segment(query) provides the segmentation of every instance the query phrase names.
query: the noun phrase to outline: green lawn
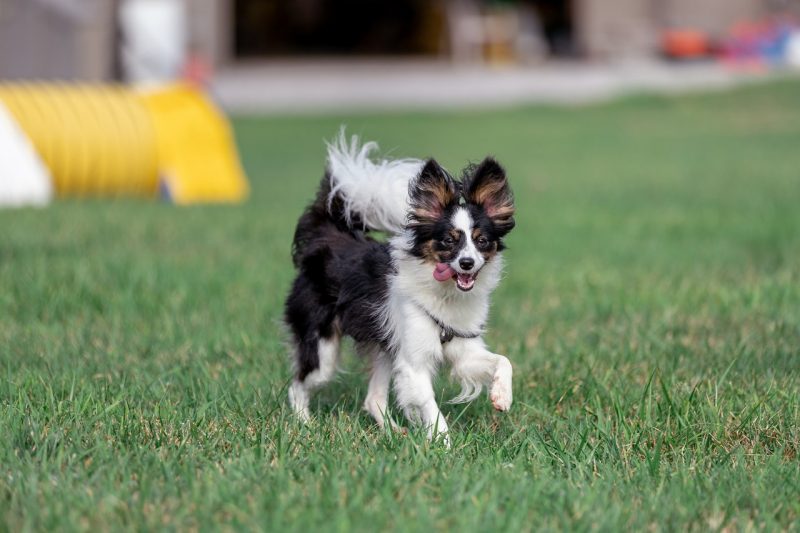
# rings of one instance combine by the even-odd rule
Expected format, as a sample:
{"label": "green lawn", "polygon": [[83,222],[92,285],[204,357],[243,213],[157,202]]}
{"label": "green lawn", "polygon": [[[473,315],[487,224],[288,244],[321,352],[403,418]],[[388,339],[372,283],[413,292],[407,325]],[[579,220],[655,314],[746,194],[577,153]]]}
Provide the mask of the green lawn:
{"label": "green lawn", "polygon": [[[210,529],[221,526],[270,530],[489,530],[799,529],[800,499],[800,82],[789,81],[722,94],[682,97],[635,97],[613,104],[572,109],[534,107],[496,111],[235,119],[235,127],[254,193],[245,205],[181,208],[145,201],[63,201],[43,210],[5,210],[0,219],[0,530]],[[343,122],[397,156],[434,156],[454,170],[491,152],[506,165],[518,200],[517,227],[508,239],[507,276],[494,297],[488,343],[515,364],[515,403],[509,414],[495,414],[484,396],[468,406],[443,405],[452,428],[453,450],[426,444],[421,434],[384,435],[359,408],[367,387],[361,364],[347,346],[345,372],[312,403],[316,421],[306,428],[291,417],[284,396],[290,370],[279,317],[293,273],[288,253],[294,222],[322,176],[324,144]],[[443,378],[436,385],[444,401],[459,389]]]}

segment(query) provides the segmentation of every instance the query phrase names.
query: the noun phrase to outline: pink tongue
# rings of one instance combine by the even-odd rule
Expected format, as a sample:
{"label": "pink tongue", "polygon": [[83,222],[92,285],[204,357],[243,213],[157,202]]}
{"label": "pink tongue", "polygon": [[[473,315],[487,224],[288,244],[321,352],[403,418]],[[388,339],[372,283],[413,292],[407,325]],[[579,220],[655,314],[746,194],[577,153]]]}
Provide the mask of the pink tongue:
{"label": "pink tongue", "polygon": [[441,282],[449,280],[455,275],[455,271],[451,267],[445,263],[437,263],[436,267],[433,273],[434,278],[438,281]]}

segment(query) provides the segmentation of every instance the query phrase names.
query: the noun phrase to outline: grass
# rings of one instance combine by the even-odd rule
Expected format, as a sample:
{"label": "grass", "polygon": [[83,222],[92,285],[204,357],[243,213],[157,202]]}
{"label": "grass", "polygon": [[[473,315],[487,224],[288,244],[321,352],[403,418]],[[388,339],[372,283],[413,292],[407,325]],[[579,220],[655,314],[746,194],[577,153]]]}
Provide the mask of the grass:
{"label": "grass", "polygon": [[[180,208],[144,201],[60,201],[45,210],[0,211],[0,528],[11,531],[152,529],[375,530],[643,530],[797,530],[800,517],[800,131],[800,83],[789,81],[721,94],[680,97],[637,97],[606,105],[574,109],[536,108],[476,112],[367,115],[354,117],[242,117],[234,120],[244,162],[252,180],[253,198],[245,205]],[[453,450],[426,444],[421,435],[383,435],[359,409],[367,385],[360,361],[348,356],[341,378],[314,399],[315,422],[306,428],[291,418],[284,398],[289,372],[280,323],[282,301],[293,274],[288,253],[293,224],[321,175],[325,139],[333,135],[341,121],[398,155],[433,155],[452,169],[492,152],[507,166],[518,199],[518,226],[509,238],[506,278],[495,295],[488,342],[515,364],[515,404],[508,415],[494,414],[485,397],[467,406],[443,405],[452,427]],[[436,386],[444,401],[458,390],[443,378]]]}

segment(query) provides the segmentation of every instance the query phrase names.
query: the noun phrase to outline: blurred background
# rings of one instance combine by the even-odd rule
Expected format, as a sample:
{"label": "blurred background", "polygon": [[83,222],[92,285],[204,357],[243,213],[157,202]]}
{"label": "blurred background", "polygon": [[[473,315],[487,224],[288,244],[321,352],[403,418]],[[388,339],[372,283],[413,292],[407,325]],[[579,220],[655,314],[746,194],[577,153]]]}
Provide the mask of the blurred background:
{"label": "blurred background", "polygon": [[[0,0],[0,372],[0,531],[212,529],[207,524],[256,530],[511,529],[604,530],[796,530],[800,513],[800,363],[800,75],[799,0],[281,0]],[[325,143],[344,125],[391,157],[434,157],[454,173],[491,153],[504,164],[515,192],[517,226],[509,236],[504,279],[493,298],[487,344],[514,361],[515,405],[507,417],[492,417],[489,402],[441,406],[454,427],[454,454],[427,453],[415,435],[383,438],[360,408],[368,386],[350,346],[341,378],[316,396],[312,409],[319,423],[303,429],[284,406],[291,374],[281,311],[292,280],[291,244],[297,218],[316,192],[325,164]],[[446,399],[458,391],[444,380],[436,387]]]}
{"label": "blurred background", "polygon": [[[721,83],[730,76],[730,67],[750,73],[800,64],[800,41],[797,24],[800,2],[787,0],[396,0],[389,2],[347,0],[0,0],[0,79],[122,80],[144,82],[183,77],[211,84],[224,106],[231,109],[314,109],[340,105],[451,104],[504,101],[583,99],[612,91],[619,83],[626,87]],[[674,79],[675,62],[690,62],[685,82]],[[320,83],[308,88],[309,76]],[[496,75],[486,81],[487,67]]]}

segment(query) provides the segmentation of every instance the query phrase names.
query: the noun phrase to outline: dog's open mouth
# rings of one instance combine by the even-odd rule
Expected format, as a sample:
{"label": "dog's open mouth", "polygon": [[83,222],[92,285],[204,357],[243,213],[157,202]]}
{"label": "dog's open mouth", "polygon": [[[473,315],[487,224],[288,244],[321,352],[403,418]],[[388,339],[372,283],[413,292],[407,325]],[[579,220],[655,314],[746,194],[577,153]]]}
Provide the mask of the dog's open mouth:
{"label": "dog's open mouth", "polygon": [[433,273],[435,280],[442,282],[452,279],[454,279],[458,289],[465,292],[470,291],[474,286],[477,275],[477,273],[469,273],[463,274],[457,272],[445,263],[438,263]]}
{"label": "dog's open mouth", "polygon": [[456,286],[461,290],[466,292],[472,289],[474,285],[476,278],[476,274],[464,274],[456,273]]}

